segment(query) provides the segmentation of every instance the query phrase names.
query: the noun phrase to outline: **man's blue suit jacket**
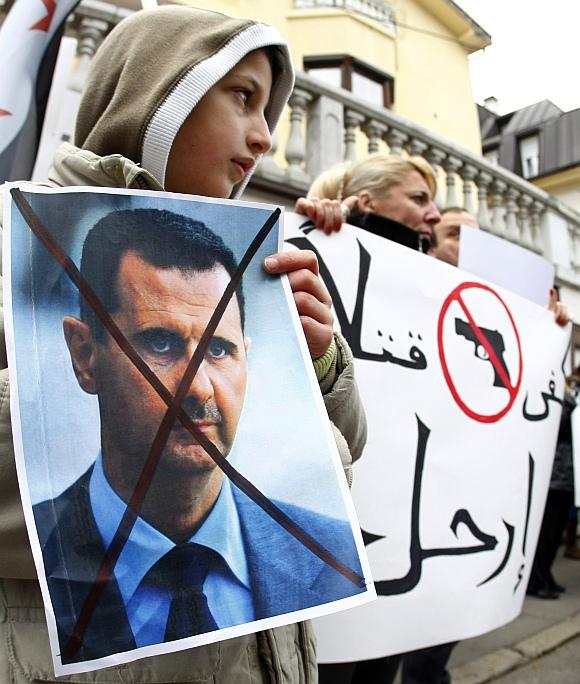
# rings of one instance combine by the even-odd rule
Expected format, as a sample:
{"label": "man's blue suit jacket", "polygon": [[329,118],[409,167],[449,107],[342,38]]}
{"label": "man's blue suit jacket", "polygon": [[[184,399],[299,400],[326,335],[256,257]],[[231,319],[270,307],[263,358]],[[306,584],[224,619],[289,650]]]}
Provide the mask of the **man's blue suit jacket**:
{"label": "man's blue suit jacket", "polygon": [[[105,551],[93,517],[89,497],[91,468],[57,498],[39,503],[33,509],[43,555],[45,572],[58,628],[62,662],[67,663],[93,659],[136,648],[120,591],[114,576],[106,583],[85,634],[82,647],[73,657],[66,657],[64,652],[88,593],[94,582]],[[255,618],[260,619],[283,614],[336,600],[362,592],[365,588],[354,584],[311,552],[286,531],[248,497],[233,486],[234,498],[237,506],[252,584]],[[345,565],[362,577],[362,571],[350,529],[346,523],[302,508],[275,502],[289,517]]]}

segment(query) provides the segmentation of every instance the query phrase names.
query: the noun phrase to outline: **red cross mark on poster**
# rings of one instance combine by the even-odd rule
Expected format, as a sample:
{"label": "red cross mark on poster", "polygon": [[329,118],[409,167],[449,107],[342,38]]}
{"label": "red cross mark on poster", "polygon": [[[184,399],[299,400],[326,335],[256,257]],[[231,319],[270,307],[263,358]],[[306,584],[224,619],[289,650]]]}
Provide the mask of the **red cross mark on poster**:
{"label": "red cross mark on poster", "polygon": [[489,286],[474,282],[464,282],[454,289],[444,301],[439,317],[437,337],[440,361],[445,380],[456,403],[465,414],[474,420],[485,423],[494,423],[506,415],[512,408],[521,386],[523,363],[519,334],[511,312],[499,294]]}

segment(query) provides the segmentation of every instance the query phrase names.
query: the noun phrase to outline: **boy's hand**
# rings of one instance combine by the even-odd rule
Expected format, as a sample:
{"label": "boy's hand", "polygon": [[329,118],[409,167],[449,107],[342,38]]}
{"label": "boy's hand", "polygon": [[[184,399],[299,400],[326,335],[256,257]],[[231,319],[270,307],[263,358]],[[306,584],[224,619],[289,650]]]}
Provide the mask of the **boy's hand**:
{"label": "boy's hand", "polygon": [[320,199],[314,197],[308,198],[299,198],[296,202],[294,212],[305,215],[312,220],[316,227],[322,230],[327,234],[339,231],[343,223],[347,222],[352,209],[356,207],[358,201],[358,197],[353,195],[340,202],[338,200]]}
{"label": "boy's hand", "polygon": [[331,312],[331,298],[326,287],[318,276],[319,271],[317,258],[314,252],[306,250],[283,252],[267,257],[264,262],[264,269],[271,274],[278,274],[287,273],[311,357],[315,359],[323,355],[327,350],[333,338],[333,316]]}

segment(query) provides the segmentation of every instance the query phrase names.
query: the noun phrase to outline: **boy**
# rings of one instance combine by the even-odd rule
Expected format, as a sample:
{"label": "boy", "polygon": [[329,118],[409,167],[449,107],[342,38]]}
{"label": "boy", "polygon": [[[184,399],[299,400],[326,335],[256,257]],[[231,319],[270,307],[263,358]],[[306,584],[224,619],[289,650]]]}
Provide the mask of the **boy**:
{"label": "boy", "polygon": [[[162,190],[224,198],[240,196],[257,161],[271,147],[271,134],[291,91],[294,75],[285,41],[270,26],[186,7],[168,6],[138,13],[120,24],[104,42],[93,63],[77,119],[76,147],[66,144],[58,150],[49,183],[60,186],[81,185]],[[10,432],[7,364],[4,356],[0,380],[0,652],[0,682],[54,682],[41,598],[26,534],[18,491]],[[269,682],[307,682],[316,680],[314,640],[308,623],[300,623],[164,656],[151,657],[122,666],[74,676],[74,682],[210,682],[217,684]],[[316,257],[310,252],[293,252],[270,256],[264,265],[269,274],[287,273],[345,468],[361,453],[365,437],[364,418],[353,377],[352,358],[343,340],[333,336],[329,294],[319,279]]]}

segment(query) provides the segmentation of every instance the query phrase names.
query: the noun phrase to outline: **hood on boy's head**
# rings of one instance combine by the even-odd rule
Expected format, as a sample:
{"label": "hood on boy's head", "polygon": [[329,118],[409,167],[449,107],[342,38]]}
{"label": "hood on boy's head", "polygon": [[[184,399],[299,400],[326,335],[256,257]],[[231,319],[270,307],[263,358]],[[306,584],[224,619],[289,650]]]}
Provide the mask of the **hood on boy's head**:
{"label": "hood on boy's head", "polygon": [[[274,28],[252,20],[231,18],[219,13],[182,6],[169,5],[150,10],[141,10],[119,23],[102,44],[93,60],[77,116],[75,144],[98,155],[120,154],[140,164],[164,185],[166,166],[172,143],[181,125],[206,92],[250,52],[262,47],[276,46],[275,54],[274,81],[265,117],[272,133],[293,87],[294,78],[290,55],[285,41]],[[246,176],[236,194],[240,193],[248,181]]]}

